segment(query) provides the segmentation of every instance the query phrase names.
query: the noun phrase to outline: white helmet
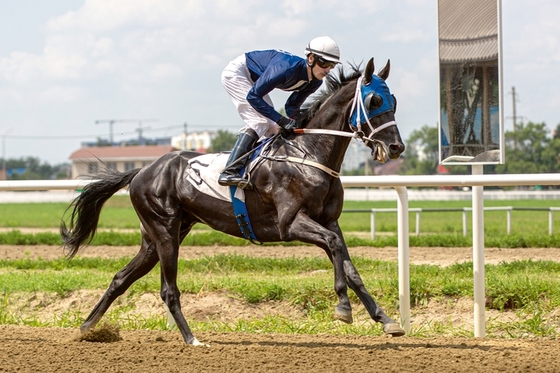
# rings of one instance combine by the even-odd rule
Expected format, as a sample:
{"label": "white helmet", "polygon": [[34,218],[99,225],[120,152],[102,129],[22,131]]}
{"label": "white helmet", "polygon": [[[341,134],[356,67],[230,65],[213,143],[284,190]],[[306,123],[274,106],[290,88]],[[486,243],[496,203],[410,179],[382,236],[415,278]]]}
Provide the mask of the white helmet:
{"label": "white helmet", "polygon": [[328,61],[339,63],[340,53],[339,48],[332,38],[326,36],[321,36],[313,39],[309,42],[305,50],[305,55],[313,54],[319,56]]}

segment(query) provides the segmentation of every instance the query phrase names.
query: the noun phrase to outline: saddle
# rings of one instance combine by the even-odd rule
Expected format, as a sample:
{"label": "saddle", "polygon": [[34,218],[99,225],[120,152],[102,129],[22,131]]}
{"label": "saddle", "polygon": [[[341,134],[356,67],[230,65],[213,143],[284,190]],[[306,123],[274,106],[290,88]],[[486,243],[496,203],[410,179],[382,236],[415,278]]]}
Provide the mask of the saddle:
{"label": "saddle", "polygon": [[[232,203],[235,217],[241,232],[245,238],[255,244],[262,244],[255,235],[251,225],[245,201],[245,193],[244,189],[233,186],[221,186],[218,182],[218,178],[221,171],[225,166],[229,155],[226,153],[217,153],[215,154],[206,154],[190,159],[186,171],[186,180],[192,184],[198,191],[208,196]],[[266,159],[266,155],[270,152],[270,146],[275,138],[268,138],[259,144],[249,153],[251,158],[247,165],[241,171],[241,176],[247,179],[247,183],[250,183],[251,173]]]}
{"label": "saddle", "polygon": [[[217,181],[220,173],[225,167],[228,157],[228,153],[214,153],[198,156],[188,160],[188,166],[186,170],[186,180],[190,182],[199,192],[224,201],[232,202],[232,198],[229,191],[229,187],[219,185]],[[249,181],[252,173],[266,159],[268,159],[268,155],[271,151],[271,144],[275,138],[268,138],[260,143],[249,153],[250,159],[246,166],[241,171],[241,175]],[[235,196],[244,200],[243,188],[234,188],[237,189]]]}

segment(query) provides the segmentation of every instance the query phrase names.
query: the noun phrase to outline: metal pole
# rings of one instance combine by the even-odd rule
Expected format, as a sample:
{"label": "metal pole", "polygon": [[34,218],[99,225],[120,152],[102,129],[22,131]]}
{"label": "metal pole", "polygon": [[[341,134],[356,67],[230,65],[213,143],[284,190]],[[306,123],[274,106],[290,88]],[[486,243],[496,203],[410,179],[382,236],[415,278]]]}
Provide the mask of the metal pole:
{"label": "metal pole", "polygon": [[398,267],[399,289],[399,306],[401,327],[409,334],[410,328],[410,281],[409,258],[409,232],[408,209],[408,196],[406,187],[395,187],[398,195],[397,211],[398,219]]}
{"label": "metal pole", "polygon": [[[472,191],[472,208],[473,230],[473,263],[474,285],[474,337],[485,338],[485,292],[484,249],[484,219],[483,186],[473,186]],[[473,175],[483,175],[483,165],[472,165],[472,171]]]}
{"label": "metal pole", "polygon": [[2,137],[2,170],[4,174],[4,178],[7,179],[6,160],[6,135],[5,133]]}
{"label": "metal pole", "polygon": [[4,177],[7,181],[8,175],[7,176],[6,162],[6,138],[8,134],[12,131],[12,128],[11,128],[5,132],[2,136],[2,164],[1,166],[4,173]]}
{"label": "metal pole", "polygon": [[370,223],[371,239],[373,240],[375,239],[376,221],[375,222],[376,215],[375,217],[376,212],[374,208],[373,210],[372,208],[370,218]]}

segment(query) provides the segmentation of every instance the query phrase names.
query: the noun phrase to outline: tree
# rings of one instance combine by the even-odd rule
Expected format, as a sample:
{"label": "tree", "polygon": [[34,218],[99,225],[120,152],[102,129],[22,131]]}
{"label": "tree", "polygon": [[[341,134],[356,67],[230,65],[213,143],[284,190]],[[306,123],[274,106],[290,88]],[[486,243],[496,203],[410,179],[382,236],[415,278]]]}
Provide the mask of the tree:
{"label": "tree", "polygon": [[211,144],[207,152],[214,153],[224,151],[230,151],[234,147],[236,140],[237,135],[225,130],[218,130],[215,138],[211,140]]}
{"label": "tree", "polygon": [[52,166],[46,162],[42,163],[38,157],[27,157],[26,158],[12,159],[6,159],[6,166],[7,170],[21,169],[23,173],[15,172],[13,173],[7,178],[11,180],[45,180],[53,178],[66,178],[69,166],[63,164]]}
{"label": "tree", "polygon": [[537,123],[529,122],[526,124],[516,124],[514,131],[504,133],[505,141],[506,163],[496,167],[496,173],[509,173],[514,174],[555,172],[558,168],[558,150],[560,150],[560,144],[558,139],[552,142],[548,135],[549,131],[546,127],[546,123]]}
{"label": "tree", "polygon": [[403,170],[405,174],[422,174],[424,175],[435,174],[437,171],[439,146],[438,143],[437,127],[432,127],[425,125],[419,130],[414,130],[406,142],[406,149],[403,155],[404,162],[403,165]]}

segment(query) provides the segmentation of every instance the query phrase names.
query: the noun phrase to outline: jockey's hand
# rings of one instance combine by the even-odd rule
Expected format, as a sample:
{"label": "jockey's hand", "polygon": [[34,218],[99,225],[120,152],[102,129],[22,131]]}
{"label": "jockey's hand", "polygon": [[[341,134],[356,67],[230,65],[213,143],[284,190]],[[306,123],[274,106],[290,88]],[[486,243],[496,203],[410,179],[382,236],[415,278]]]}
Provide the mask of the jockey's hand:
{"label": "jockey's hand", "polygon": [[281,133],[283,137],[286,137],[293,133],[294,129],[298,128],[297,127],[297,124],[295,120],[290,118],[282,117],[276,123],[282,128]]}

